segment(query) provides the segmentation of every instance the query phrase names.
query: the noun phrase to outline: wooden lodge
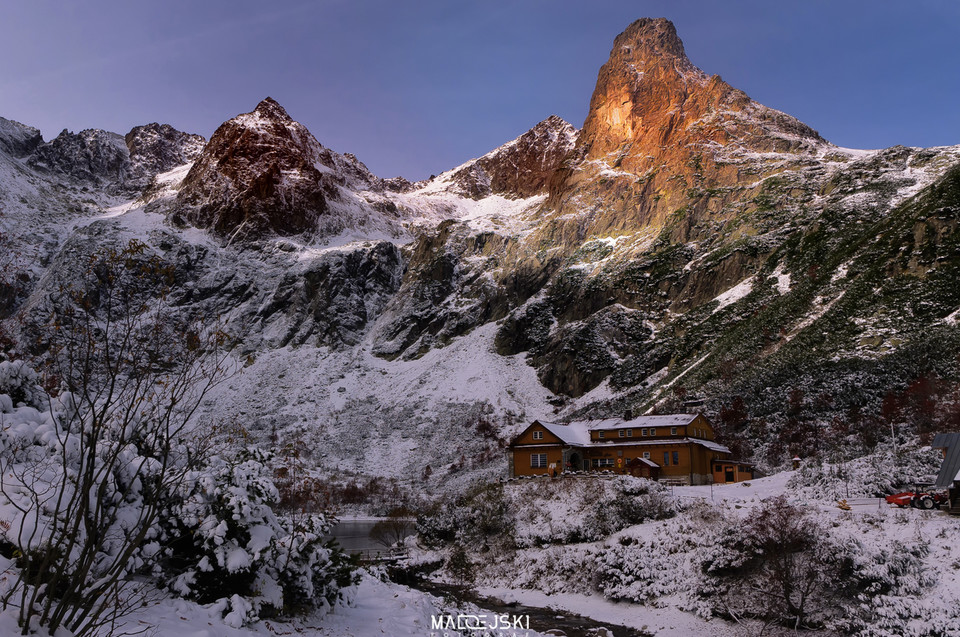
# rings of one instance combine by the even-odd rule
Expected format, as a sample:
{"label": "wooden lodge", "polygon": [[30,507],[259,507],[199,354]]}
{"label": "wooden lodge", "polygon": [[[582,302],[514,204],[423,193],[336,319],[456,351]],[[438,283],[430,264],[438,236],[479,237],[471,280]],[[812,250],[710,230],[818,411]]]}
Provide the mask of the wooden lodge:
{"label": "wooden lodge", "polygon": [[670,414],[621,419],[616,418],[565,423],[534,421],[509,444],[510,476],[556,475],[572,471],[608,471],[679,484],[698,484],[737,482],[753,478],[753,465],[734,460],[728,448],[715,442],[713,427],[702,414]]}

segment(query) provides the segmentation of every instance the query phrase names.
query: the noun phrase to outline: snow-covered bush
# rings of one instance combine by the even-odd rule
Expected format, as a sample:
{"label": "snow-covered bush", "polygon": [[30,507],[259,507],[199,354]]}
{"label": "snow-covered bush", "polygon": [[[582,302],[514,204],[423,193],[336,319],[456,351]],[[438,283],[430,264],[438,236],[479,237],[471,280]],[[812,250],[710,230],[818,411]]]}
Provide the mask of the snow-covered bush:
{"label": "snow-covered bush", "polygon": [[791,489],[805,491],[812,497],[826,496],[836,498],[876,497],[891,494],[936,475],[942,458],[939,452],[927,446],[921,446],[915,441],[899,446],[896,453],[888,448],[878,450],[871,454],[840,464],[808,462],[803,464],[788,484]]}
{"label": "snow-covered bush", "polygon": [[[163,520],[165,534],[174,539],[164,563],[171,590],[204,603],[229,597],[231,613],[245,622],[263,616],[329,607],[338,598],[341,588],[354,582],[349,561],[342,551],[323,540],[335,520],[321,512],[281,516],[275,510],[279,495],[268,468],[269,460],[266,453],[248,448],[231,460],[214,456],[208,465],[190,474],[184,484],[182,500],[171,508],[169,517]],[[231,601],[239,596],[244,602]]]}
{"label": "snow-covered bush", "polygon": [[417,530],[421,541],[428,546],[440,546],[455,541],[478,547],[496,544],[507,548],[540,546],[557,543],[573,543],[599,540],[628,526],[652,519],[661,519],[674,516],[677,504],[667,494],[666,489],[655,482],[630,476],[590,477],[522,480],[505,484],[495,483],[482,484],[457,497],[443,501],[418,519]]}
{"label": "snow-covered bush", "polygon": [[459,496],[444,499],[435,504],[430,511],[418,516],[416,528],[420,540],[428,546],[437,547],[456,542],[470,546],[486,546],[492,543],[510,543],[514,534],[514,516],[503,485],[499,483],[478,483]]}
{"label": "snow-covered bush", "polygon": [[516,520],[516,544],[521,547],[538,546],[555,543],[570,543],[596,541],[629,526],[653,519],[661,519],[673,516],[676,511],[676,504],[665,488],[655,482],[630,476],[618,476],[607,479],[593,477],[552,481],[537,480],[510,484],[508,490]]}
{"label": "snow-covered bush", "polygon": [[652,538],[638,538],[627,535],[608,541],[596,563],[596,586],[608,599],[629,601],[637,603],[647,603],[660,597],[684,590],[689,586],[689,572],[688,555],[696,549],[703,536],[703,529],[687,518],[672,520],[658,529]]}
{"label": "snow-covered bush", "polygon": [[789,503],[784,497],[776,497],[765,502],[745,519],[732,516],[720,525],[715,536],[702,545],[697,556],[700,574],[695,591],[702,604],[701,612],[740,620],[748,618],[770,621],[793,627],[821,627],[841,629],[848,634],[880,635],[881,617],[891,626],[902,625],[924,614],[918,596],[935,582],[922,561],[928,551],[926,544],[919,540],[909,545],[898,541],[869,543],[867,536],[843,526],[839,522]]}

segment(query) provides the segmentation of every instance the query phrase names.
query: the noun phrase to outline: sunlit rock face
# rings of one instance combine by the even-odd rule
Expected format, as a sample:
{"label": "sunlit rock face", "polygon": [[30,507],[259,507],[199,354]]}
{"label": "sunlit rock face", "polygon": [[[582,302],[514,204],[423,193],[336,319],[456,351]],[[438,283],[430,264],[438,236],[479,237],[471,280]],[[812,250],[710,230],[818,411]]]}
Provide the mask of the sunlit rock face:
{"label": "sunlit rock face", "polygon": [[[662,227],[669,214],[684,208],[695,217],[717,213],[740,194],[721,191],[753,183],[765,172],[763,159],[756,155],[776,153],[800,162],[815,154],[825,143],[814,130],[792,117],[754,102],[745,93],[728,85],[718,76],[709,76],[690,62],[672,23],[665,19],[643,19],[635,22],[616,38],[608,62],[601,68],[587,117],[567,169],[558,173],[552,184],[551,203],[562,215],[593,210],[589,231],[602,234],[653,226],[652,230]],[[742,159],[750,164],[746,171]]]}

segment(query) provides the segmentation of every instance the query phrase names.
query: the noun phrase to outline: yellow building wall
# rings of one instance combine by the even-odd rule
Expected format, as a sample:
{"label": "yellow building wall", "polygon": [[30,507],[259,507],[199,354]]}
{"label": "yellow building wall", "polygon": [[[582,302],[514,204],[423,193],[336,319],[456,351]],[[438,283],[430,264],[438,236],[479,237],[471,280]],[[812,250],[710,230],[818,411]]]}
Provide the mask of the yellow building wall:
{"label": "yellow building wall", "polygon": [[[522,476],[545,475],[550,473],[550,463],[555,464],[558,473],[562,471],[562,448],[549,446],[547,447],[538,447],[518,448],[513,450],[514,458],[514,476]],[[541,453],[547,453],[547,467],[531,467],[531,455]]]}

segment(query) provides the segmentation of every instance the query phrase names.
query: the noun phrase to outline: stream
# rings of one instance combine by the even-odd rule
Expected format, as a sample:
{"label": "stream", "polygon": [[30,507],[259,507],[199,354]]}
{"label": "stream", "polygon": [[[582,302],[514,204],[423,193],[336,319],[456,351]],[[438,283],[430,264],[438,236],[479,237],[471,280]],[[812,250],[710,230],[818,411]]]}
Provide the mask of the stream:
{"label": "stream", "polygon": [[[651,633],[553,609],[525,605],[520,603],[508,603],[496,598],[482,596],[465,586],[434,582],[418,574],[399,568],[388,568],[387,572],[392,581],[437,596],[474,604],[491,614],[523,617],[523,629],[527,628],[525,617],[529,616],[529,629],[542,633],[552,629],[554,635],[563,635],[570,637],[651,637]],[[377,557],[387,550],[385,546],[370,537],[370,532],[375,524],[376,520],[346,520],[338,523],[330,533],[348,553],[358,553],[367,558]],[[523,636],[525,631],[519,630],[505,630],[503,634]],[[435,631],[435,635],[444,635],[444,630]]]}
{"label": "stream", "polygon": [[[508,603],[494,597],[488,597],[480,595],[465,586],[440,583],[422,578],[401,578],[401,583],[436,596],[474,604],[491,614],[524,617],[524,629],[529,616],[529,629],[542,633],[552,630],[554,635],[564,635],[568,637],[652,637],[652,633],[615,624],[606,623],[590,618],[559,610],[525,605],[521,603]],[[504,634],[521,636],[525,634],[522,630],[508,631]]]}

